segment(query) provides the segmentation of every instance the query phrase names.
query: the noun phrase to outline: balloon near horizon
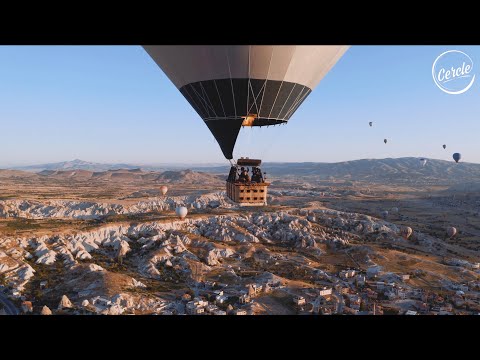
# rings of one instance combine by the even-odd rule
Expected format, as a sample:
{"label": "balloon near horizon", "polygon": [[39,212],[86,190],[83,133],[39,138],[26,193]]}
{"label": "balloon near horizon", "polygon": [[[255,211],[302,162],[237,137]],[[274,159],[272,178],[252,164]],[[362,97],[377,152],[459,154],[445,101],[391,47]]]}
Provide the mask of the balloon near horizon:
{"label": "balloon near horizon", "polygon": [[458,163],[459,162],[461,158],[461,154],[459,153],[454,153],[452,156],[456,163]]}
{"label": "balloon near horizon", "polygon": [[164,185],[162,186],[161,186],[160,190],[162,195],[165,196],[168,191],[168,187]]}

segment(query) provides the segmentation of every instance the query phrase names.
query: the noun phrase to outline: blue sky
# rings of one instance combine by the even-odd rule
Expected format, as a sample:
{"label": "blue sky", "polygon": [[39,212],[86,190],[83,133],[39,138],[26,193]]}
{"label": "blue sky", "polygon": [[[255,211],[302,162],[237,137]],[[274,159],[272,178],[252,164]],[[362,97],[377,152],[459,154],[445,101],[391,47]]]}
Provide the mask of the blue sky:
{"label": "blue sky", "polygon": [[[3,152],[0,158],[0,166],[9,166],[71,160],[75,158],[94,162],[162,163],[221,163],[226,161],[207,127],[174,86],[140,46],[0,46],[0,126]],[[452,152],[460,152],[466,162],[480,162],[480,79],[465,94],[449,95],[439,90],[433,82],[431,74],[432,63],[439,54],[447,50],[456,49],[466,52],[474,61],[474,72],[480,57],[480,46],[352,46],[297,111],[287,125],[267,128],[244,128],[240,134],[233,156],[261,157],[264,161],[307,161],[332,162],[357,159],[414,156],[451,160]],[[369,121],[375,122],[372,128],[367,125]],[[441,148],[445,142],[447,150]]]}

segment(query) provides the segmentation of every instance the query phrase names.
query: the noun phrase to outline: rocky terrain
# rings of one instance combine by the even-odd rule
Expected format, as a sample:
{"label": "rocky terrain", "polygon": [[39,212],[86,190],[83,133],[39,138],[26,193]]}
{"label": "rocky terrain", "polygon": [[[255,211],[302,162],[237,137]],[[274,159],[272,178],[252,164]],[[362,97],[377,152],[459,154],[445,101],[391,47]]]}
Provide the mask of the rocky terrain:
{"label": "rocky terrain", "polygon": [[[140,169],[110,170],[101,179],[89,170],[73,169],[66,171],[50,170],[37,174],[7,170],[0,173],[4,198],[0,200],[0,313],[67,314],[160,314],[232,315],[259,314],[470,314],[480,312],[480,217],[478,213],[480,194],[465,185],[393,185],[385,183],[375,185],[357,180],[332,180],[276,178],[269,190],[268,207],[243,208],[227,200],[216,175],[189,171],[146,172]],[[177,218],[175,208],[182,205],[190,210],[185,221]],[[452,238],[446,235],[447,226],[455,226],[458,231]],[[165,197],[159,193],[159,184],[168,184],[169,190]],[[129,174],[115,179],[114,173]]]}

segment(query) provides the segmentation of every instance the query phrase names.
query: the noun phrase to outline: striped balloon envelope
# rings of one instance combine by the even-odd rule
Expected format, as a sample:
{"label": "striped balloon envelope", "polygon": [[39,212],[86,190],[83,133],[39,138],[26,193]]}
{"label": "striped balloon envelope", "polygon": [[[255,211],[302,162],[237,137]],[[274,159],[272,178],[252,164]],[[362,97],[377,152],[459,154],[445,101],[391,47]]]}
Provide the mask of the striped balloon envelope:
{"label": "striped balloon envelope", "polygon": [[348,49],[348,46],[268,46],[246,45],[214,46],[143,46],[146,51],[179,90],[204,121],[219,144],[226,159],[233,159],[233,151],[241,126],[263,126],[281,124],[287,122],[311,92]]}

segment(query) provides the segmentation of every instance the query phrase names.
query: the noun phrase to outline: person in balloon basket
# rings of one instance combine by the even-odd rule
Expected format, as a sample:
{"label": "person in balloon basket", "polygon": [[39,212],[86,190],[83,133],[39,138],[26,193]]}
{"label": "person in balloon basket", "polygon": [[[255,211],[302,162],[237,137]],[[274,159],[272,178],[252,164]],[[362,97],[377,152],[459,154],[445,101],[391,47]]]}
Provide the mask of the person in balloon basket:
{"label": "person in balloon basket", "polygon": [[263,182],[263,177],[261,171],[258,167],[254,167],[253,169],[252,167],[252,182],[261,183]]}
{"label": "person in balloon basket", "polygon": [[248,168],[241,167],[239,177],[238,181],[239,180],[241,182],[250,182],[250,176],[248,174]]}
{"label": "person in balloon basket", "polygon": [[237,171],[235,166],[232,166],[229,173],[228,177],[228,181],[231,182],[235,182],[237,178]]}

